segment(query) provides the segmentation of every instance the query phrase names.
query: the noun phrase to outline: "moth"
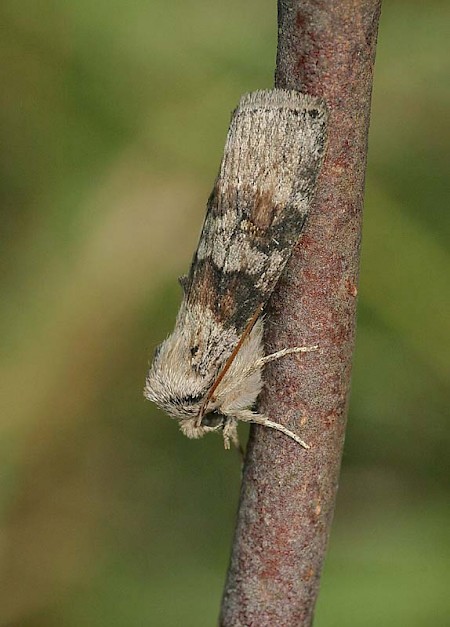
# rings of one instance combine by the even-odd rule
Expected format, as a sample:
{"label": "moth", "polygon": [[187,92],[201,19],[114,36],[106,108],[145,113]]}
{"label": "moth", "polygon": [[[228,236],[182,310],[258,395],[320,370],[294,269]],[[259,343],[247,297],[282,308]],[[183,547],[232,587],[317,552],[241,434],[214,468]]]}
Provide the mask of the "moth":
{"label": "moth", "polygon": [[172,334],[157,348],[146,381],[144,395],[178,421],[182,432],[189,438],[198,438],[209,432],[222,431],[225,449],[232,442],[238,446],[237,421],[260,424],[280,431],[307,448],[298,435],[255,410],[255,404],[263,386],[263,368],[268,362],[290,354],[315,350],[318,346],[286,348],[265,356],[263,340],[264,309],[300,236],[313,196],[325,149],[327,118],[326,106],[320,99],[294,91],[274,89],[245,94],[232,116],[220,169],[207,205],[207,211],[198,246],[188,274],[180,279],[183,290],[183,298]]}

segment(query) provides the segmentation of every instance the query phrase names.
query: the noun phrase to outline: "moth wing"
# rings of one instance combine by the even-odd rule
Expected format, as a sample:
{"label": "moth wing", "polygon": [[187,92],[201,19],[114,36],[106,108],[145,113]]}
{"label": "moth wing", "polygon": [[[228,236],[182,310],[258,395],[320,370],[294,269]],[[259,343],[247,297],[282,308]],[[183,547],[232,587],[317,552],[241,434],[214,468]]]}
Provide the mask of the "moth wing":
{"label": "moth wing", "polygon": [[325,148],[327,115],[326,107],[321,100],[298,92],[279,90],[253,92],[244,96],[232,117],[220,170],[207,206],[207,212],[199,243],[185,286],[185,303],[208,309],[219,324],[226,328],[232,328],[239,338],[256,310],[267,302],[301,233],[312,199]]}

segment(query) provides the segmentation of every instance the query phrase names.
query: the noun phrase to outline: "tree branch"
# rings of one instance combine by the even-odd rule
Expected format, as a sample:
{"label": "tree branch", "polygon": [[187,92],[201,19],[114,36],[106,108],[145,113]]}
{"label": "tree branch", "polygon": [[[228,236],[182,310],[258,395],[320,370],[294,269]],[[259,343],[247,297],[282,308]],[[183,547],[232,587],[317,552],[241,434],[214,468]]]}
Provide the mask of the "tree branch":
{"label": "tree branch", "polygon": [[268,353],[284,347],[319,344],[319,351],[285,359],[267,365],[265,373],[266,385],[261,400],[261,410],[273,419],[294,429],[312,447],[308,452],[282,434],[257,426],[252,427],[246,459],[237,524],[220,620],[221,627],[301,627],[311,625],[334,508],[344,439],[354,338],[361,224],[373,67],[381,0],[278,0],[279,37],[275,86],[300,90],[324,98],[330,110],[327,154],[318,185],[314,206],[299,244],[272,298],[267,317],[266,347]]}

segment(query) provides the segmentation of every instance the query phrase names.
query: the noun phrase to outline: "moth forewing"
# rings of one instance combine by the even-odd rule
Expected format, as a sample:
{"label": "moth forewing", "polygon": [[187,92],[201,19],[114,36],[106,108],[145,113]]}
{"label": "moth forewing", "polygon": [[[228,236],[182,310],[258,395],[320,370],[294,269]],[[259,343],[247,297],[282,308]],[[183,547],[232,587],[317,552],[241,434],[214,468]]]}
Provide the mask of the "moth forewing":
{"label": "moth forewing", "polygon": [[264,356],[262,312],[299,238],[313,195],[325,148],[327,113],[324,103],[318,99],[298,92],[275,89],[244,95],[232,117],[219,173],[207,206],[207,211],[198,246],[189,273],[182,281],[184,295],[173,333],[163,343],[149,371],[144,394],[180,422],[181,430],[189,437],[200,437],[210,431],[223,430],[225,445],[231,440],[237,442],[236,420],[261,424],[279,430],[305,446],[298,436],[284,427],[252,411],[263,385],[262,372],[265,363],[291,353],[309,351],[315,347],[287,348],[268,356]]}

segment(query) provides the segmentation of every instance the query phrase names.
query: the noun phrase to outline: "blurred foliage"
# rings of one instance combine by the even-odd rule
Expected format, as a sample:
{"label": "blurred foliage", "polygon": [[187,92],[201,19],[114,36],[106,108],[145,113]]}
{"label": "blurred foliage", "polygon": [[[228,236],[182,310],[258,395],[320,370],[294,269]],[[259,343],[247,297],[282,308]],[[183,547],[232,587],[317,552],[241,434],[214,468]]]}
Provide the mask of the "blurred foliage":
{"label": "blurred foliage", "polygon": [[[276,47],[276,2],[142,1],[2,1],[0,8],[1,90],[0,94],[1,260],[0,264],[2,349],[0,356],[1,497],[0,502],[0,625],[6,627],[122,627],[131,625],[201,627],[215,624],[226,571],[239,489],[239,463],[234,455],[223,451],[219,437],[192,442],[180,436],[175,425],[142,399],[143,380],[153,346],[170,330],[180,297],[175,277],[187,268],[197,238],[208,193],[219,162],[230,112],[242,92],[271,85]],[[450,6],[437,0],[426,2],[386,1],[381,22],[374,91],[363,244],[358,333],[348,434],[338,505],[317,613],[316,627],[448,626],[449,472],[448,466],[449,290],[448,133],[444,124],[450,102],[449,59],[446,48]]]}

